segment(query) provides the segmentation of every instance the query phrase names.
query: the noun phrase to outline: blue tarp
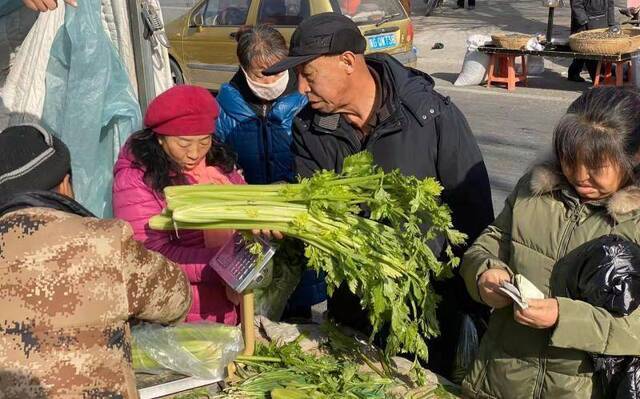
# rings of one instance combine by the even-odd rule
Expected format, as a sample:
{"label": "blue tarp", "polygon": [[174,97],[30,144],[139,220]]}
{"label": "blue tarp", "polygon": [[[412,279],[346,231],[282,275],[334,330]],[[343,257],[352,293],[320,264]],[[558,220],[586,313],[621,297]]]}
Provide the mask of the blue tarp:
{"label": "blue tarp", "polygon": [[126,71],[115,48],[104,30],[100,15],[100,0],[82,0],[77,8],[66,5],[65,21],[54,39],[46,76],[46,95],[42,120],[44,125],[68,145],[71,153],[73,186],[77,200],[101,218],[112,216],[111,201],[112,169],[120,149],[130,134],[141,128],[142,119],[139,105]]}

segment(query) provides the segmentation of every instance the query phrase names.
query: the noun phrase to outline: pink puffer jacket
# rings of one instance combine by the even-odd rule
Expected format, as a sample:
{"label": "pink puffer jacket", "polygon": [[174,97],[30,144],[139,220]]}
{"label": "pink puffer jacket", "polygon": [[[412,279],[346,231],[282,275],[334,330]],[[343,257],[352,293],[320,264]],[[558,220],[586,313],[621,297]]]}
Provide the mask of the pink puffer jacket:
{"label": "pink puffer jacket", "polygon": [[[187,317],[188,322],[205,320],[233,325],[238,323],[238,310],[226,297],[224,284],[215,272],[207,264],[215,253],[216,249],[205,248],[203,233],[198,231],[179,231],[177,237],[174,232],[155,231],[149,228],[148,222],[151,217],[160,213],[166,205],[164,199],[143,182],[144,171],[134,164],[133,156],[126,146],[121,151],[114,168],[113,197],[113,209],[115,217],[129,222],[133,229],[136,239],[144,243],[146,248],[160,253],[169,259],[181,265],[191,283],[193,296],[192,306]],[[227,176],[233,184],[244,184],[244,180],[239,173],[234,172]]]}

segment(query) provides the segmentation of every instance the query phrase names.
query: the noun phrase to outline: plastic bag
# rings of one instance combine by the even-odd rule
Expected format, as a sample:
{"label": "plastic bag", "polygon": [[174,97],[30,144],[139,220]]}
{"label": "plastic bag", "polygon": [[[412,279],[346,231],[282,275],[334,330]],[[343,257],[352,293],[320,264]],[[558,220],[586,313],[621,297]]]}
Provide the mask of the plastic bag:
{"label": "plastic bag", "polygon": [[273,264],[270,279],[266,285],[262,285],[254,290],[255,296],[255,311],[256,315],[261,315],[278,322],[282,316],[287,303],[300,281],[303,271],[306,266],[306,259],[304,256],[304,246],[298,241],[288,239],[279,246],[272,260]]}
{"label": "plastic bag", "polygon": [[[635,311],[640,303],[640,246],[617,235],[605,235],[580,246],[559,261],[556,267],[558,271],[554,279],[564,282],[564,290],[556,289],[559,294],[584,301],[594,306],[603,308],[615,316],[626,316]],[[632,356],[611,356],[596,354],[590,354],[593,360],[595,377],[599,379],[606,393],[604,398],[629,399],[640,399],[640,359]]]}
{"label": "plastic bag", "polygon": [[477,329],[473,320],[468,314],[464,314],[462,317],[460,332],[456,348],[456,353],[453,365],[451,376],[452,381],[457,384],[461,384],[465,376],[477,354],[479,347],[479,337]]}
{"label": "plastic bag", "polygon": [[192,324],[183,323],[175,326],[166,327],[156,324],[143,324],[132,328],[133,342],[133,364],[136,371],[152,372],[159,369],[168,369],[178,373],[202,379],[222,379],[225,375],[227,366],[245,349],[240,328],[221,324],[210,323]]}
{"label": "plastic bag", "polygon": [[[526,56],[527,68],[527,76],[534,76],[541,75],[544,71],[545,68],[544,63],[544,58],[540,56],[528,55]],[[526,45],[526,49],[532,51],[541,51],[545,48],[540,43],[537,38],[531,38]],[[516,64],[516,72],[519,74],[522,70],[521,64]]]}
{"label": "plastic bag", "polygon": [[529,76],[535,76],[540,75],[545,71],[544,57],[539,56],[526,55],[527,63],[527,71]]}
{"label": "plastic bag", "polygon": [[575,299],[582,300],[598,307],[602,307],[614,315],[623,316],[630,314],[640,305],[640,246],[617,235],[606,235],[584,244],[577,248],[560,261],[566,269],[566,296]]}
{"label": "plastic bag", "polygon": [[52,45],[46,78],[46,93],[42,118],[43,124],[70,147],[74,190],[77,200],[99,217],[111,216],[111,201],[112,169],[120,149],[130,134],[141,127],[141,111],[126,71],[111,41],[106,35],[100,14],[101,0],[84,0],[79,8],[66,6],[64,25],[60,28]]}
{"label": "plastic bag", "polygon": [[467,40],[467,51],[464,58],[462,69],[454,84],[456,86],[467,86],[478,85],[482,83],[486,75],[489,62],[489,55],[477,51],[478,47],[489,44],[492,40],[490,36],[484,35],[470,35]]}
{"label": "plastic bag", "polygon": [[609,356],[592,354],[594,369],[594,374],[600,386],[604,388],[603,398],[608,399],[640,399],[640,359],[635,357],[627,356]]}

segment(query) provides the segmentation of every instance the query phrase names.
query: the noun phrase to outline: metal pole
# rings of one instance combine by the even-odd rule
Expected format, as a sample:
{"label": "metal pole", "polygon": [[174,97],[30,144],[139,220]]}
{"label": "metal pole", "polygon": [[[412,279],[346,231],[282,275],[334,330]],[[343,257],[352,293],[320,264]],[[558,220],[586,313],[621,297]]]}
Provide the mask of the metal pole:
{"label": "metal pole", "polygon": [[142,113],[144,115],[149,104],[155,97],[155,86],[153,76],[153,68],[152,53],[150,41],[145,38],[146,28],[142,18],[142,11],[141,0],[127,0],[128,11],[131,29],[132,41],[138,92],[138,98]]}
{"label": "metal pole", "polygon": [[553,28],[554,18],[554,12],[555,8],[553,7],[549,7],[548,18],[548,22],[547,26],[546,37],[547,45],[550,45],[552,41]]}

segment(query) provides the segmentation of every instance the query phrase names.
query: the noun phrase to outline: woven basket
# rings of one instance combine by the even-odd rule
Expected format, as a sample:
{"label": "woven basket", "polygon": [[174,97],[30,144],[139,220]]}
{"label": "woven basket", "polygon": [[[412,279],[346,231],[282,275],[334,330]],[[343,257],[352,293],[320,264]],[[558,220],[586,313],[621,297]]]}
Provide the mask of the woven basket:
{"label": "woven basket", "polygon": [[496,34],[491,36],[494,44],[499,47],[507,49],[516,50],[520,50],[526,47],[528,42],[533,36],[518,34]]}
{"label": "woven basket", "polygon": [[622,37],[610,38],[594,38],[592,34],[606,32],[608,29],[598,29],[577,33],[570,36],[569,43],[572,50],[576,52],[599,55],[614,55],[626,53],[634,51],[640,48],[640,29],[624,28],[622,33]]}

